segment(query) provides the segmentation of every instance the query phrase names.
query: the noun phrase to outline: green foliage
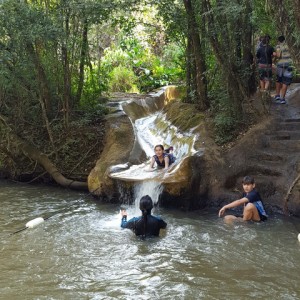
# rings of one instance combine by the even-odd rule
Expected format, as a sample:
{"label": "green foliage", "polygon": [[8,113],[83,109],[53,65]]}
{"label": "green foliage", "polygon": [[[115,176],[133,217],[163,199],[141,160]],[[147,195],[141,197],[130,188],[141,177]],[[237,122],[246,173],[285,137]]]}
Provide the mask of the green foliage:
{"label": "green foliage", "polygon": [[271,13],[266,13],[267,6],[266,8],[266,2],[256,0],[254,4],[255,6],[251,19],[251,23],[256,34],[257,38],[262,35],[264,35],[268,34],[272,37],[270,43],[275,46],[276,42],[276,24],[274,21],[274,15],[273,17]]}
{"label": "green foliage", "polygon": [[181,81],[184,75],[183,66],[180,62],[184,54],[174,44],[166,48],[165,56],[161,58],[151,53],[150,48],[146,48],[135,38],[126,38],[121,41],[119,45],[113,45],[110,49],[106,50],[105,54],[101,62],[101,72],[109,78],[108,91],[147,92],[159,87],[175,83]]}
{"label": "green foliage", "polygon": [[[92,114],[89,110],[97,110],[97,118],[106,112],[100,99],[103,92],[119,91],[126,92],[147,92],[164,85],[183,83],[186,70],[187,16],[183,1],[159,0],[139,1],[135,0],[69,1],[28,1],[6,0],[0,2],[0,93],[0,110],[12,119],[40,125],[43,118],[40,101],[46,88],[51,103],[48,116],[50,120],[60,114],[66,100],[70,101],[68,108],[87,111],[87,115]],[[215,117],[216,130],[222,142],[232,137],[235,125],[233,101],[234,85],[230,85],[233,72],[237,77],[235,87],[247,86],[252,69],[245,65],[243,51],[252,47],[252,55],[255,50],[256,38],[261,34],[269,33],[273,38],[271,42],[275,44],[275,38],[284,29],[273,19],[278,8],[273,4],[277,1],[265,1],[235,0],[233,1],[192,1],[195,16],[199,26],[205,21],[206,25],[199,32],[205,55],[206,75],[212,110]],[[299,33],[291,1],[286,1],[282,6],[288,9],[291,24],[296,30],[290,34],[299,42]],[[79,89],[79,65],[84,61],[84,74],[81,98],[76,96]],[[85,53],[82,53],[83,29],[87,21],[87,39],[89,44]],[[236,93],[242,102],[243,93]],[[41,72],[44,76],[42,82]]]}
{"label": "green foliage", "polygon": [[98,100],[101,96],[103,92],[108,90],[108,80],[107,76],[102,76],[102,75],[99,70],[98,67],[94,66],[94,68],[85,68],[85,77],[86,79],[84,84],[84,88],[81,99],[80,100],[80,107],[93,107],[99,103],[99,100]]}
{"label": "green foliage", "polygon": [[136,87],[137,78],[133,71],[121,65],[113,69],[110,75],[109,90],[113,92],[130,92],[135,93],[133,92],[138,92],[137,85]]}
{"label": "green foliage", "polygon": [[181,77],[183,73],[182,69],[174,67],[166,67],[163,65],[159,63],[159,60],[155,65],[155,60],[151,71],[147,69],[140,73],[139,80],[139,86],[141,91],[146,92],[150,91],[159,87],[177,83],[183,78]]}
{"label": "green foliage", "polygon": [[230,103],[229,96],[224,86],[223,88],[220,74],[216,76],[215,81],[210,90],[209,96],[211,100],[211,106],[212,112],[214,116],[215,136],[215,140],[217,144],[221,145],[229,142],[235,138],[236,134],[236,130],[239,124],[235,115],[234,109],[232,108]]}
{"label": "green foliage", "polygon": [[232,113],[225,111],[226,112],[221,112],[216,115],[214,119],[215,129],[216,137],[215,135],[215,140],[217,144],[221,145],[231,141],[235,136],[236,134],[235,130],[237,124],[236,120],[232,115]]}

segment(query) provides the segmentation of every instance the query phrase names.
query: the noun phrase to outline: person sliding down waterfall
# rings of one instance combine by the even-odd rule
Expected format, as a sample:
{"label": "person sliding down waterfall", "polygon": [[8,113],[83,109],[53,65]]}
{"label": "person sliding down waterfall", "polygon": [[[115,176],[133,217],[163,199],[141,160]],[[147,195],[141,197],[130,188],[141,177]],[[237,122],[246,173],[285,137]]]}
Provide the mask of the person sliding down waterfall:
{"label": "person sliding down waterfall", "polygon": [[140,209],[142,212],[142,216],[133,218],[127,221],[127,213],[125,209],[121,210],[122,219],[121,222],[121,227],[130,229],[138,236],[146,237],[153,236],[159,236],[160,229],[165,229],[167,225],[161,218],[151,215],[151,211],[153,207],[153,203],[150,196],[146,195],[140,199]]}
{"label": "person sliding down waterfall", "polygon": [[160,168],[168,169],[168,168],[175,160],[175,158],[173,154],[173,147],[168,148],[165,152],[164,149],[165,148],[161,145],[156,145],[154,148],[155,155],[151,158],[150,169],[150,170],[154,168],[154,164],[156,163],[157,167]]}
{"label": "person sliding down waterfall", "polygon": [[176,158],[173,153],[174,148],[172,147],[174,146],[171,146],[167,149],[165,149],[165,153],[167,153],[169,157],[169,165],[170,165],[175,162]]}

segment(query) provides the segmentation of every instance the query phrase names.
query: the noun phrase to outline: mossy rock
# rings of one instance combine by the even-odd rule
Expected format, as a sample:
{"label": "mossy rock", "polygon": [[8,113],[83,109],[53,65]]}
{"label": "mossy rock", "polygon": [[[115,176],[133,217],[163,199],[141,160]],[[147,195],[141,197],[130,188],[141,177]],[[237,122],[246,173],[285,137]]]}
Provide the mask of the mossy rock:
{"label": "mossy rock", "polygon": [[205,117],[204,113],[200,112],[197,109],[195,104],[181,103],[183,102],[177,101],[173,101],[173,102],[167,105],[165,109],[167,117],[168,120],[182,131],[189,131],[189,130],[198,126],[205,121]]}

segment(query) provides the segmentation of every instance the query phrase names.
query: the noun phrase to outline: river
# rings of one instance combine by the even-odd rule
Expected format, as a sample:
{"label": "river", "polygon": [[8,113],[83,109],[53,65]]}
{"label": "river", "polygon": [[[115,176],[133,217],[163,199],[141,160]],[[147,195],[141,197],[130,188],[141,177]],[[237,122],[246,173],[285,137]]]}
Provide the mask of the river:
{"label": "river", "polygon": [[[297,239],[298,233],[293,220],[274,215],[264,224],[250,224],[225,225],[215,211],[184,212],[156,207],[153,213],[161,216],[168,224],[166,232],[160,237],[146,240],[137,239],[131,231],[120,229],[119,207],[114,204],[102,204],[87,195],[54,187],[32,186],[1,182],[0,187],[1,268],[0,279],[0,299],[7,299],[190,299],[300,299],[300,244]],[[43,223],[32,229],[28,229],[13,235],[9,234],[25,226],[26,222],[40,216],[51,217]],[[128,207],[129,217],[140,213],[133,207]]]}

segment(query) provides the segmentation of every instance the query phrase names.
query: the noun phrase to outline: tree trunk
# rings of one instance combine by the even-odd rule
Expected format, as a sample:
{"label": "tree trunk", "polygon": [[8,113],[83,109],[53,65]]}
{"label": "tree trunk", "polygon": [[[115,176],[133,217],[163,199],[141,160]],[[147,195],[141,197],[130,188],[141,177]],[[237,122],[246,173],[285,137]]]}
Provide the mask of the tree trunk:
{"label": "tree trunk", "polygon": [[[247,93],[245,87],[245,85],[242,80],[240,74],[241,69],[236,64],[238,60],[238,56],[233,56],[237,47],[233,46],[230,48],[231,43],[229,39],[231,34],[228,31],[228,21],[225,16],[218,14],[213,14],[213,9],[212,9],[210,0],[204,0],[204,4],[206,15],[207,21],[207,25],[210,30],[209,38],[212,49],[220,67],[224,73],[224,79],[226,80],[227,88],[232,107],[234,110],[234,115],[237,119],[241,119],[243,114],[242,101],[247,98]],[[220,1],[216,4],[219,10],[223,9]],[[222,29],[222,34],[218,34]],[[217,25],[220,27],[218,31]]]}
{"label": "tree trunk", "polygon": [[39,163],[53,178],[59,185],[69,188],[79,190],[87,190],[88,186],[87,187],[87,182],[80,182],[69,179],[62,175],[57,168],[49,159],[46,155],[42,153],[31,145],[15,134],[6,121],[5,117],[0,115],[0,124],[9,136],[11,145],[15,147],[18,153],[22,153],[29,158]]}
{"label": "tree trunk", "polygon": [[190,38],[188,37],[187,41],[186,50],[186,85],[187,89],[186,94],[186,101],[187,103],[191,103],[192,102],[190,98],[191,98],[192,86],[192,53],[191,49],[192,47]]}
{"label": "tree trunk", "polygon": [[80,101],[82,94],[84,83],[84,68],[86,61],[88,46],[88,23],[87,19],[85,19],[83,24],[82,41],[81,53],[79,71],[79,79],[76,100],[77,105]]}
{"label": "tree trunk", "polygon": [[51,104],[51,95],[50,90],[48,84],[47,77],[44,69],[42,65],[39,57],[38,50],[37,51],[38,46],[37,45],[35,50],[33,46],[31,43],[27,43],[26,47],[28,52],[32,59],[37,73],[37,78],[39,85],[39,90],[40,95],[42,98],[45,105],[45,108],[48,114],[51,113],[52,109]]}
{"label": "tree trunk", "polygon": [[63,105],[64,123],[66,128],[68,128],[69,124],[69,111],[71,100],[71,76],[69,63],[69,59],[67,47],[69,32],[69,12],[66,12],[65,29],[66,35],[66,39],[65,44],[62,45],[62,49],[63,69],[64,84],[63,89]]}
{"label": "tree trunk", "polygon": [[252,43],[253,29],[250,20],[252,16],[252,2],[251,0],[247,0],[245,4],[246,6],[245,16],[243,19],[243,23],[245,27],[245,30],[243,35],[242,36],[242,42],[243,66],[244,64],[246,70],[248,71],[244,81],[245,85],[245,90],[247,91],[247,95],[248,97],[256,92],[256,80],[254,70],[254,66],[253,62],[254,56],[252,52]]}
{"label": "tree trunk", "polygon": [[194,12],[192,5],[191,0],[184,0],[184,5],[186,10],[188,23],[188,36],[192,39],[193,49],[193,53],[195,61],[196,71],[196,88],[198,103],[200,110],[204,110],[208,108],[207,88],[207,84],[205,74],[205,56],[202,50],[199,32]]}
{"label": "tree trunk", "polygon": [[54,140],[52,132],[49,121],[47,115],[44,103],[41,98],[42,97],[39,97],[39,101],[41,106],[42,112],[43,117],[48,134],[50,141],[51,144],[54,152],[55,152],[56,157],[56,159],[58,155],[54,144]]}

